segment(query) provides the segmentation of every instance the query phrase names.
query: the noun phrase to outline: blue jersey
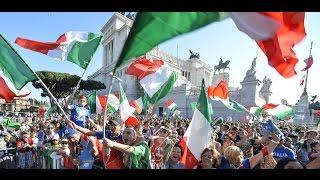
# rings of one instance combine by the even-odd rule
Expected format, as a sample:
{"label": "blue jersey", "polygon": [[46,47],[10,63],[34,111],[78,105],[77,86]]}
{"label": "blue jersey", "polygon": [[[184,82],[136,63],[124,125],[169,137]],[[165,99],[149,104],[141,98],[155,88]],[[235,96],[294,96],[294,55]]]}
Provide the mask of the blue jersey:
{"label": "blue jersey", "polygon": [[[111,140],[118,142],[122,142],[122,132],[120,135],[116,136],[112,136],[112,134],[110,130],[106,130],[105,133],[105,137]],[[103,139],[103,131],[98,131],[100,132],[96,132],[95,135],[97,138],[98,139]]]}
{"label": "blue jersey", "polygon": [[86,125],[86,122],[90,115],[90,114],[89,110],[85,107],[75,106],[77,105],[72,105],[71,112],[71,121],[72,121],[77,125],[83,127]]}
{"label": "blue jersey", "polygon": [[289,148],[285,147],[276,147],[274,151],[273,150],[274,158],[278,161],[279,161],[283,158],[287,157],[293,159],[295,159],[295,155],[296,156],[294,152],[294,151]]}

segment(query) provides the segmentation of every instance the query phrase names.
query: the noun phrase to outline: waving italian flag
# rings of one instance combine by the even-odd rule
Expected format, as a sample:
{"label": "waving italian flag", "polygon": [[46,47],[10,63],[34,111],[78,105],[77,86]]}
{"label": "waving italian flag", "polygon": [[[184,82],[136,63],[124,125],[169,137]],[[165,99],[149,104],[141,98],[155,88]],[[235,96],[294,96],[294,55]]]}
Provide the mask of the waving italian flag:
{"label": "waving italian flag", "polygon": [[137,119],[133,113],[131,106],[130,106],[125,93],[120,83],[120,104],[119,109],[121,118],[123,122],[127,125],[136,126],[140,124],[139,120]]}
{"label": "waving italian flag", "polygon": [[109,96],[103,95],[99,96],[98,97],[96,92],[92,92],[88,97],[89,104],[91,112],[91,113],[95,113],[99,114],[103,113],[105,106],[106,108],[106,103],[108,100],[108,109],[107,109],[109,113],[113,113],[117,111],[119,107],[119,98],[114,94],[110,94]]}
{"label": "waving italian flag", "polygon": [[171,99],[170,99],[166,101],[165,104],[169,109],[169,110],[173,112],[174,111],[178,108],[177,104]]}
{"label": "waving italian flag", "polygon": [[30,68],[24,61],[20,55],[16,51],[0,33],[0,97],[6,100],[6,102],[10,102],[16,97],[22,97],[26,96],[30,94],[30,91],[24,86],[28,83],[37,79],[37,77]]}
{"label": "waving italian flag", "polygon": [[202,86],[199,97],[193,116],[192,120],[183,138],[180,143],[183,148],[183,152],[182,161],[187,168],[191,169],[195,167],[200,159],[201,153],[210,143],[210,136],[211,128],[210,124],[212,123],[209,112],[207,94],[206,96],[205,88],[204,79],[202,82]]}
{"label": "waving italian flag", "polygon": [[143,57],[136,60],[130,65],[126,72],[126,74],[132,75],[136,76],[139,80],[141,85],[150,98],[150,102],[154,104],[167,95],[170,91],[175,83],[177,79],[177,73],[170,68],[163,60],[153,60],[147,59]]}
{"label": "waving italian flag", "polygon": [[286,105],[280,104],[276,104],[268,103],[270,104],[265,104],[262,108],[262,110],[267,112],[271,115],[275,116],[276,117],[280,120],[282,120],[288,116],[290,116],[294,114],[294,109],[291,107]]}
{"label": "waving italian flag", "polygon": [[102,36],[100,35],[89,32],[70,31],[63,34],[54,42],[41,42],[22,38],[18,37],[15,42],[21,47],[47,55],[56,59],[62,60],[66,60],[72,62],[85,69],[86,69],[88,65],[91,60],[93,55],[96,51],[100,43]]}

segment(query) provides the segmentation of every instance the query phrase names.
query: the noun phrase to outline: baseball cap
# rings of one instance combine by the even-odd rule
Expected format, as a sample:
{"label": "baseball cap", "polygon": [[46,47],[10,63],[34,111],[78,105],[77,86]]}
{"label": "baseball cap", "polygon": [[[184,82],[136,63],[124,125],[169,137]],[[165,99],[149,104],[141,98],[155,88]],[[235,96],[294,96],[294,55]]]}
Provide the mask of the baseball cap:
{"label": "baseball cap", "polygon": [[75,130],[69,127],[66,127],[64,131],[63,132],[64,136],[66,136],[68,138],[72,137],[77,134],[79,133]]}

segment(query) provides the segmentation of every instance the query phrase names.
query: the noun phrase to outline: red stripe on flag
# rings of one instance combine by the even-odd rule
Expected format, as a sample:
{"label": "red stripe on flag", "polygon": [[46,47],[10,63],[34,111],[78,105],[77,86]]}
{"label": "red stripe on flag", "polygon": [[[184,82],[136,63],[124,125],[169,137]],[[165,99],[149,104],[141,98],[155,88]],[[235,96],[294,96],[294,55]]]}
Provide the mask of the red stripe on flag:
{"label": "red stripe on flag", "polygon": [[66,42],[67,40],[66,35],[64,34],[60,36],[56,41],[57,43],[61,44],[62,42]]}
{"label": "red stripe on flag", "polygon": [[57,48],[61,45],[60,44],[55,42],[53,43],[47,43],[35,41],[27,39],[25,39],[18,37],[15,41],[15,43],[24,48],[35,51],[42,53],[47,55],[49,51]]}
{"label": "red stripe on flag", "polygon": [[262,106],[263,111],[264,110],[273,109],[279,105],[275,104],[269,103]]}
{"label": "red stripe on flag", "polygon": [[8,86],[5,81],[1,76],[0,79],[0,97],[4,99],[5,99],[6,102],[10,102],[16,97],[24,97],[29,95],[30,93],[18,96],[18,95],[11,91],[11,90]]}
{"label": "red stripe on flag", "polygon": [[107,100],[107,97],[103,95],[102,96],[98,96],[98,99],[100,104],[103,109],[105,108]]}
{"label": "red stripe on flag", "polygon": [[140,58],[136,60],[129,66],[129,67],[126,72],[126,74],[135,76],[140,80],[149,75],[155,73],[158,69],[164,65],[164,62],[161,60],[151,60],[144,58]]}
{"label": "red stripe on flag", "polygon": [[138,114],[139,112],[139,115],[142,111],[142,110],[139,106],[136,100],[131,100],[129,103],[129,105],[133,107],[133,109],[134,107]]}
{"label": "red stripe on flag", "polygon": [[173,103],[175,102],[171,99],[170,99],[166,101],[165,104],[168,108],[172,103]]}
{"label": "red stripe on flag", "polygon": [[183,154],[181,160],[182,163],[186,165],[184,166],[188,169],[192,169],[196,166],[198,165],[198,161],[188,147],[186,143],[186,141],[187,137],[185,137],[180,141],[179,145],[182,147],[183,151]]}

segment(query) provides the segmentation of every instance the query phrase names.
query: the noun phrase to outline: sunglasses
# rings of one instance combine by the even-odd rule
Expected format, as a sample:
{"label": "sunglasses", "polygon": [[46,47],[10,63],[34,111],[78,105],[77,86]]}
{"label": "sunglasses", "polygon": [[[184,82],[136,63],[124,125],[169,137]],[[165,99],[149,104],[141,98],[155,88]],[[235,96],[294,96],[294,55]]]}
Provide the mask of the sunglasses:
{"label": "sunglasses", "polygon": [[68,144],[68,142],[61,142],[61,144]]}

